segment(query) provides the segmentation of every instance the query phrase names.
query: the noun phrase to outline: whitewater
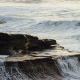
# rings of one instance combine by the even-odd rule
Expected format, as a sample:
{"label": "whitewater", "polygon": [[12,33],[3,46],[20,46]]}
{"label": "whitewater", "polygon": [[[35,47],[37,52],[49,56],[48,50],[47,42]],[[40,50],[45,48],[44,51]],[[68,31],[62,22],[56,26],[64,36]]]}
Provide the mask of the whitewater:
{"label": "whitewater", "polygon": [[80,1],[72,0],[63,0],[59,1],[59,0],[58,1],[52,0],[54,1],[50,0],[50,1],[45,0],[41,1],[41,4],[39,1],[37,2],[33,0],[30,1],[26,0],[26,2],[22,0],[17,2],[17,0],[14,1],[10,0],[4,0],[2,1],[0,0],[1,4],[0,2],[0,20],[3,20],[7,22],[4,24],[0,24],[0,32],[15,33],[19,33],[28,34],[32,35],[37,36],[40,38],[49,38],[57,40],[57,44],[58,42],[60,45],[65,47],[65,49],[73,50],[74,51],[78,51],[79,53],[80,49],[80,45],[79,47],[80,41],[80,11],[79,6],[80,8]]}
{"label": "whitewater", "polygon": [[[80,52],[80,1],[78,0],[41,0],[0,0],[0,20],[5,22],[2,25],[0,22],[0,32],[11,33],[17,34],[15,33],[34,35],[32,36],[37,36],[41,39],[44,38],[51,39],[55,39],[59,45],[64,47],[64,48],[69,50],[71,51],[75,51]],[[2,80],[80,80],[80,63],[77,57],[71,57],[67,56],[61,57],[60,58],[56,60],[55,64],[59,71],[60,72],[61,72],[60,76],[54,73],[54,71],[51,73],[51,68],[50,68],[46,66],[45,68],[49,71],[52,75],[55,74],[55,76],[51,76],[47,75],[43,67],[43,65],[42,63],[39,67],[37,64],[36,68],[34,65],[35,64],[31,63],[33,71],[34,75],[31,75],[31,73],[27,75],[24,74],[20,69],[18,65],[19,65],[18,63],[14,64],[12,62],[11,66],[6,67],[7,63],[4,63],[5,59],[6,56],[1,56],[0,54],[0,79]],[[43,71],[41,73],[37,72],[38,68],[39,68]],[[33,70],[35,69],[36,71],[36,72]],[[35,67],[35,68],[33,69],[33,67]],[[46,65],[45,63],[44,66]],[[37,77],[36,75],[37,73]],[[33,79],[32,78],[33,76]]]}
{"label": "whitewater", "polygon": [[34,2],[35,3],[25,2],[24,4],[24,1],[19,2],[7,1],[6,2],[3,0],[4,2],[2,3],[1,1],[0,6],[1,4],[0,9],[0,20],[3,20],[7,22],[4,24],[0,24],[0,32],[15,33],[19,33],[28,34],[32,35],[37,36],[40,38],[51,38],[57,40],[57,41],[60,45],[65,47],[67,49],[77,51],[79,52],[80,50],[80,45],[79,47],[80,41],[80,31],[79,33],[80,27],[80,8],[79,10],[80,5],[80,1],[74,1],[76,0],[71,1],[67,0],[69,1],[54,1],[56,0],[50,1],[42,1],[42,3],[38,3]]}

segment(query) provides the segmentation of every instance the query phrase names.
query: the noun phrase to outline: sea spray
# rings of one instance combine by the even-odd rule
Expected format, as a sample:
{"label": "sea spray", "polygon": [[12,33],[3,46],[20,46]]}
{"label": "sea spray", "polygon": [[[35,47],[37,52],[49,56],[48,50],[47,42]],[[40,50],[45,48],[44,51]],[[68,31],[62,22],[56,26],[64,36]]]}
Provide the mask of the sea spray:
{"label": "sea spray", "polygon": [[0,80],[32,80],[30,79],[29,79],[27,75],[26,75],[22,72],[20,72],[22,71],[18,69],[17,63],[13,63],[15,64],[10,65],[10,67],[6,66],[5,62],[4,64],[5,58],[6,57],[8,56],[0,56]]}
{"label": "sea spray", "polygon": [[71,56],[62,56],[64,57],[59,57],[59,58],[55,60],[53,59],[47,59],[33,60],[29,60],[25,62],[4,62],[4,59],[0,61],[3,61],[1,62],[0,63],[0,80],[80,80],[80,66],[79,59],[77,57]]}
{"label": "sea spray", "polygon": [[63,78],[61,79],[66,80],[80,80],[80,64],[78,60],[79,59],[75,57],[71,57],[67,56],[68,57],[62,57],[58,59],[57,58],[57,63],[56,63],[58,70],[59,68],[60,74],[61,74]]}
{"label": "sea spray", "polygon": [[50,68],[43,62],[45,62],[44,60],[41,64],[40,62],[41,65],[36,64],[36,67],[34,63],[30,61],[30,65],[28,65],[28,62],[24,62],[26,63],[22,62],[22,64],[18,62],[5,62],[5,56],[1,61],[3,62],[0,62],[0,80],[56,80],[56,77],[58,80],[58,76],[56,76],[56,75],[53,71],[55,70],[51,71],[50,69],[52,68]]}

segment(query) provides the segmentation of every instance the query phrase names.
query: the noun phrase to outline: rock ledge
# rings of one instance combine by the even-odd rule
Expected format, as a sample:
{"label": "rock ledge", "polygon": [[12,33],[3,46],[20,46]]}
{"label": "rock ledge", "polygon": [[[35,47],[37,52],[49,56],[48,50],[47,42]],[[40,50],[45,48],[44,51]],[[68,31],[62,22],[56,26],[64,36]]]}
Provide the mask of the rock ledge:
{"label": "rock ledge", "polygon": [[14,53],[14,51],[23,52],[26,50],[29,50],[27,51],[32,50],[34,51],[35,50],[39,50],[51,47],[51,45],[57,44],[56,41],[57,40],[51,39],[38,39],[38,37],[24,34],[12,34],[4,33],[0,33],[0,50],[1,54],[0,52],[1,55],[6,55],[4,54],[8,55],[13,53],[12,52]]}

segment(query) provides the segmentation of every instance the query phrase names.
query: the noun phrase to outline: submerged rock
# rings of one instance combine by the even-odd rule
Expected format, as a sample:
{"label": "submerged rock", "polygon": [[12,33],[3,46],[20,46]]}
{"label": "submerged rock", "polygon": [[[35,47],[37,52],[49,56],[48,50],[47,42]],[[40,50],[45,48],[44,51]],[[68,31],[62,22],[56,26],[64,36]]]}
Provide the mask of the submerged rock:
{"label": "submerged rock", "polygon": [[3,24],[7,22],[3,20],[0,20],[0,24]]}
{"label": "submerged rock", "polygon": [[[0,49],[4,49],[2,50],[8,49],[6,50],[11,49],[16,51],[25,50],[36,50],[48,48],[52,45],[57,44],[56,41],[57,40],[49,39],[37,39],[39,38],[34,36],[23,34],[12,34],[4,33],[0,33]],[[0,54],[1,54],[1,53],[0,52]],[[2,52],[2,54],[3,54],[3,53]],[[5,54],[6,54],[6,53],[5,52]]]}

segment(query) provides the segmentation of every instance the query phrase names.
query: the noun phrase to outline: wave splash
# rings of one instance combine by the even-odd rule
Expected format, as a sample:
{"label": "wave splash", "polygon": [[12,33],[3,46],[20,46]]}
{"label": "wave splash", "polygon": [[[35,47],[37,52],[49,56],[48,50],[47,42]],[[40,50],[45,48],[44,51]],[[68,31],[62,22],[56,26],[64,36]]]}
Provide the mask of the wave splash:
{"label": "wave splash", "polygon": [[[17,67],[11,67],[7,68],[9,67],[6,68],[6,66],[3,61],[1,64],[0,62],[0,80],[31,80],[27,77],[29,76],[27,76],[20,71]],[[14,63],[14,65],[15,65],[15,64]]]}
{"label": "wave splash", "polygon": [[57,66],[63,78],[63,80],[80,80],[80,63],[78,58],[74,57],[64,57],[57,60],[57,64],[58,62]]}
{"label": "wave splash", "polygon": [[[5,62],[0,63],[0,80],[80,80],[80,66],[79,59],[77,57],[73,57],[72,55],[72,57],[66,56],[67,57],[63,56],[65,57],[62,57],[56,60],[57,61],[48,59],[47,60],[43,59],[45,60],[26,61],[28,62],[18,63],[14,62],[14,64],[10,62],[8,63],[3,63]],[[59,73],[58,71],[59,69]],[[40,63],[41,62],[43,63]]]}

